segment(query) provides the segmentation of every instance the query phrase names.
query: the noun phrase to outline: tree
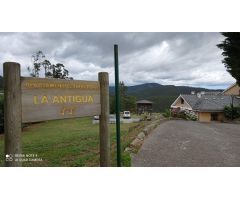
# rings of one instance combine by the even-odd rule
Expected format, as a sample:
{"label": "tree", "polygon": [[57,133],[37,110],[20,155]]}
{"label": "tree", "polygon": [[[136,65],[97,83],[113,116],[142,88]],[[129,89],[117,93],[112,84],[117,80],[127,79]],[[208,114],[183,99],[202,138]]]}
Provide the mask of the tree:
{"label": "tree", "polygon": [[[136,112],[136,97],[127,95],[127,86],[125,86],[124,82],[120,82],[119,90],[120,94],[120,109],[123,113],[123,111],[127,111]],[[110,96],[110,113],[115,113],[115,96]]]}
{"label": "tree", "polygon": [[51,71],[52,71],[52,67],[53,67],[51,63],[49,62],[51,61],[45,60],[42,62],[42,65],[44,69],[44,70],[45,77],[53,77],[53,75]]}
{"label": "tree", "polygon": [[238,32],[229,32],[225,33],[222,33],[222,35],[226,37],[224,41],[222,41],[222,43],[216,46],[223,50],[223,52],[222,54],[224,57],[223,61],[222,61],[225,66],[227,70],[236,80],[239,86],[240,84],[240,33]]}
{"label": "tree", "polygon": [[41,67],[43,60],[45,57],[45,56],[42,51],[37,51],[39,52],[34,53],[31,58],[32,58],[33,66],[33,68],[29,67],[27,68],[30,73],[31,76],[34,77],[39,77],[39,73],[41,69]]}
{"label": "tree", "polygon": [[28,67],[28,71],[29,71],[31,76],[34,77],[39,77],[40,75],[40,71],[43,70],[44,70],[44,74],[45,78],[49,78],[66,79],[73,79],[72,77],[68,77],[69,73],[69,72],[65,67],[63,64],[59,63],[55,64],[51,64],[51,63],[49,60],[45,59],[45,56],[42,51],[39,51],[32,55],[33,67]]}
{"label": "tree", "polygon": [[126,106],[127,96],[126,94],[127,90],[127,85],[126,87],[123,81],[122,82],[120,81],[119,89],[120,95],[120,110],[122,111],[126,110]]}
{"label": "tree", "polygon": [[136,110],[136,106],[137,108],[136,103],[136,97],[132,96],[127,96],[125,103],[125,109],[131,112],[134,112],[135,114]]}
{"label": "tree", "polygon": [[110,113],[113,114],[115,113],[115,96],[113,96],[111,95],[109,99],[110,107]]}
{"label": "tree", "polygon": [[66,70],[64,65],[60,63],[55,64],[57,65],[52,65],[53,72],[52,73],[52,77],[55,78],[62,79],[66,79],[68,78],[68,74],[69,74],[68,70]]}

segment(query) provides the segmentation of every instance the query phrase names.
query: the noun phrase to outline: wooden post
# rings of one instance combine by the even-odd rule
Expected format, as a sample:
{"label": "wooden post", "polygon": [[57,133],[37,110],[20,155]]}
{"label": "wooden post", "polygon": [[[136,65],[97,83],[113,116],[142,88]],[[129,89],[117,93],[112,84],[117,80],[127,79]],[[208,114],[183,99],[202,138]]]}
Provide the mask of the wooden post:
{"label": "wooden post", "polygon": [[15,154],[21,154],[21,114],[22,116],[21,109],[21,97],[20,74],[20,64],[12,62],[7,62],[3,64],[4,84],[4,115],[5,149],[5,166],[13,167],[17,167],[21,166],[21,162],[15,160]]}
{"label": "wooden post", "polygon": [[99,126],[100,132],[100,166],[103,167],[110,167],[110,138],[108,125],[109,119],[109,77],[107,72],[100,72],[98,75],[98,77],[100,85],[100,99],[101,107],[100,122]]}

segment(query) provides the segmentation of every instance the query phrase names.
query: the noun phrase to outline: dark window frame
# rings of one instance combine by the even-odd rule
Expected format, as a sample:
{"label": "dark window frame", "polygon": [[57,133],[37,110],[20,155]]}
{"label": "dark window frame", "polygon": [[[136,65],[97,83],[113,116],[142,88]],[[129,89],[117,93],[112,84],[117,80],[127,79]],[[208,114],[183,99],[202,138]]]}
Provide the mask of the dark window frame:
{"label": "dark window frame", "polygon": [[185,99],[181,98],[181,104],[184,104],[184,100]]}

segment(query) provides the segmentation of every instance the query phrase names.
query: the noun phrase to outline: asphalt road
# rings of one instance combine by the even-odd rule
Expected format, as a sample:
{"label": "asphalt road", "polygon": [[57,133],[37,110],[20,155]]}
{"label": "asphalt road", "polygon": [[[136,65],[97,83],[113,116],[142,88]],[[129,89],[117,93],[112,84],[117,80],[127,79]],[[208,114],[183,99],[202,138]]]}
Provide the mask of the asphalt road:
{"label": "asphalt road", "polygon": [[152,134],[145,140],[143,145],[137,154],[132,158],[132,166],[147,167],[160,167],[164,166],[175,167],[175,166],[190,167],[194,166],[199,167],[203,166],[207,167],[214,166],[220,166],[224,167],[231,166],[240,166],[240,124],[231,124],[214,122],[208,123],[203,123],[190,121],[176,120],[172,120],[162,124],[154,130]]}

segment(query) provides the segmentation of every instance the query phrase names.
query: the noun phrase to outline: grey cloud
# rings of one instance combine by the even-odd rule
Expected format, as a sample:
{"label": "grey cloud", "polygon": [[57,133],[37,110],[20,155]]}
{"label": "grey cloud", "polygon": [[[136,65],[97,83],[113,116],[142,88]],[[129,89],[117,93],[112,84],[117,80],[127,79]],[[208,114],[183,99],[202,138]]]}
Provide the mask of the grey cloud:
{"label": "grey cloud", "polygon": [[[130,33],[110,33],[98,32],[96,33],[0,33],[0,63],[11,60],[21,62],[23,67],[22,74],[27,76],[26,66],[31,65],[31,55],[38,50],[42,50],[50,61],[55,62],[60,62],[66,65],[72,76],[78,79],[88,79],[97,78],[96,73],[100,71],[107,71],[111,74],[110,81],[112,85],[114,83],[113,52],[113,45],[117,43],[119,47],[120,77],[125,82],[130,85],[149,82],[156,82],[162,84],[176,84],[212,87],[219,86],[224,87],[235,81],[226,71],[221,61],[222,57],[221,52],[216,46],[220,41],[224,39],[219,33]],[[2,75],[2,67],[0,72]]]}

